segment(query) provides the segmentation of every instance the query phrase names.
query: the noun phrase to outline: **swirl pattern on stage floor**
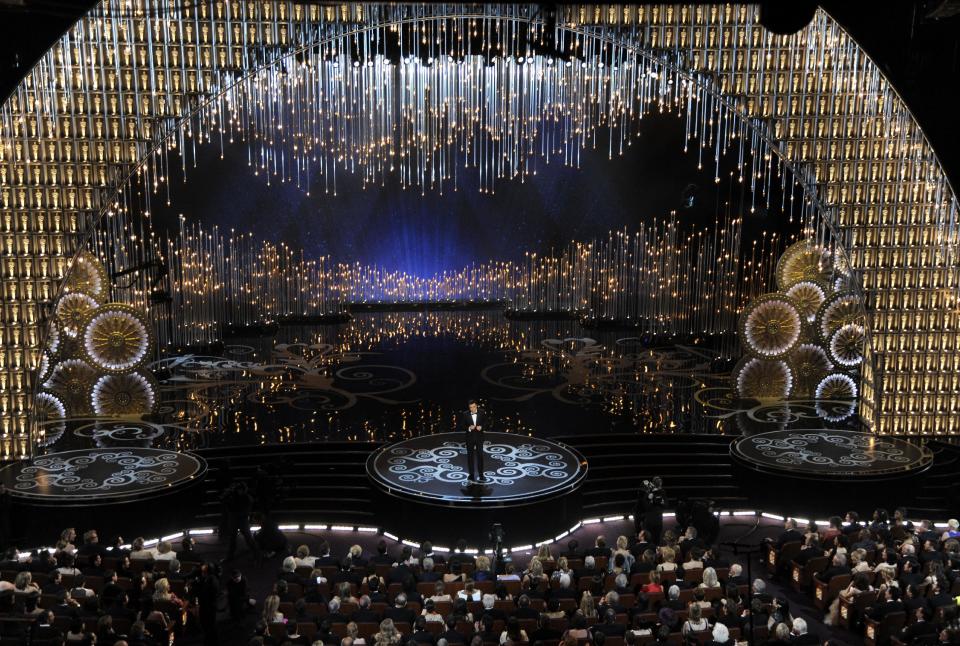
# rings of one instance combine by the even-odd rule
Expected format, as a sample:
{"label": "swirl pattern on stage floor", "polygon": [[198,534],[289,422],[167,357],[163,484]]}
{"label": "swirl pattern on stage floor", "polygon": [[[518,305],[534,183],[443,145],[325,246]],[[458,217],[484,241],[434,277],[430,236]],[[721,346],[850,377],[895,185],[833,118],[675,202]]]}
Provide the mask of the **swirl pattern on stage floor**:
{"label": "swirl pattern on stage floor", "polygon": [[831,431],[820,429],[794,429],[767,432],[743,437],[730,446],[732,454],[759,470],[792,472],[796,475],[815,477],[841,476],[850,477],[879,477],[905,473],[928,466],[932,460],[932,454],[924,447],[900,439],[850,431]]}
{"label": "swirl pattern on stage floor", "polygon": [[191,454],[150,448],[118,448],[78,450],[53,453],[7,467],[0,472],[0,481],[4,482],[15,496],[28,498],[35,501],[62,504],[90,503],[108,500],[112,501],[170,490],[202,475],[206,468],[204,460]]}
{"label": "swirl pattern on stage floor", "polygon": [[533,501],[575,489],[586,475],[586,462],[575,451],[559,443],[508,433],[487,433],[484,442],[484,475],[488,491],[479,500],[462,490],[468,479],[465,443],[461,433],[443,433],[412,438],[386,447],[372,454],[367,464],[368,474],[373,481],[389,493],[442,504],[472,503],[497,505]]}

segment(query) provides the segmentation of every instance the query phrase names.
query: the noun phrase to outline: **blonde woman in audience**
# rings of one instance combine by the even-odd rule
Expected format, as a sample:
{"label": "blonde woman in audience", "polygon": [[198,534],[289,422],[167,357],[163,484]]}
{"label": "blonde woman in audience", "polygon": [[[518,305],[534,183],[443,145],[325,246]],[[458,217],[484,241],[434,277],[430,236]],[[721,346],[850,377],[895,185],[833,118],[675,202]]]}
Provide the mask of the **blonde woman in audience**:
{"label": "blonde woman in audience", "polygon": [[14,582],[14,593],[19,596],[24,595],[39,595],[41,591],[38,585],[33,581],[31,572],[27,571],[21,571],[16,574]]}
{"label": "blonde woman in audience", "polygon": [[491,571],[491,563],[490,558],[484,555],[478,555],[475,561],[475,567],[474,580],[479,581],[494,580],[494,577]]}
{"label": "blonde woman in audience", "polygon": [[544,589],[549,580],[543,569],[543,565],[538,557],[533,557],[530,561],[529,568],[522,581],[524,587],[534,589]]}
{"label": "blonde woman in audience", "polygon": [[853,551],[850,556],[851,561],[851,573],[855,574],[859,572],[868,572],[872,570],[866,558],[867,554],[866,550],[860,548]]}
{"label": "blonde woman in audience", "polygon": [[544,544],[539,547],[536,557],[541,561],[544,566],[553,564],[555,560],[552,554],[548,545]]}
{"label": "blonde woman in audience", "polygon": [[310,555],[310,548],[305,544],[301,544],[297,549],[294,558],[297,567],[302,567],[304,566],[313,568],[315,566],[316,558]]}
{"label": "blonde woman in audience", "polygon": [[572,579],[574,575],[573,569],[569,567],[569,563],[566,556],[562,556],[558,559],[556,568],[551,575],[551,579],[558,580],[563,574],[567,574]]}
{"label": "blonde woman in audience", "polygon": [[143,537],[138,537],[133,540],[130,556],[132,560],[140,559],[141,560],[149,560],[154,558],[154,554],[152,550],[146,549],[144,545],[145,542]]}
{"label": "blonde woman in audience", "polygon": [[157,546],[155,556],[154,554],[154,559],[159,560],[174,560],[177,554],[173,551],[172,546],[168,541],[160,541]]}
{"label": "blonde woman in audience", "polygon": [[702,615],[703,608],[699,604],[691,603],[688,609],[688,618],[684,623],[681,629],[681,633],[685,638],[692,633],[706,631],[709,627],[709,622]]}
{"label": "blonde woman in audience", "polygon": [[380,622],[379,632],[374,635],[374,641],[377,646],[394,646],[400,643],[401,639],[401,635],[395,626],[392,619],[386,618]]}
{"label": "blonde woman in audience", "polygon": [[662,572],[674,572],[677,570],[676,557],[676,551],[671,547],[665,546],[660,548],[660,554],[662,561],[657,567],[657,571]]}
{"label": "blonde woman in audience", "polygon": [[284,620],[284,615],[279,611],[280,599],[278,595],[272,594],[265,599],[262,618],[267,624],[278,623],[282,623]]}
{"label": "blonde woman in audience", "polygon": [[159,578],[154,585],[154,590],[153,599],[155,602],[160,601],[172,602],[181,607],[186,606],[185,602],[180,599],[170,591],[170,584],[168,578]]}
{"label": "blonde woman in audience", "polygon": [[359,635],[359,629],[357,623],[351,621],[346,625],[347,635],[351,640],[352,646],[365,646],[366,642],[364,638]]}
{"label": "blonde woman in audience", "polygon": [[597,620],[598,614],[594,599],[590,591],[583,591],[579,607],[579,612],[583,617],[589,621]]}
{"label": "blonde woman in audience", "polygon": [[717,589],[721,587],[716,570],[712,567],[709,567],[703,570],[702,582],[699,587],[707,589]]}

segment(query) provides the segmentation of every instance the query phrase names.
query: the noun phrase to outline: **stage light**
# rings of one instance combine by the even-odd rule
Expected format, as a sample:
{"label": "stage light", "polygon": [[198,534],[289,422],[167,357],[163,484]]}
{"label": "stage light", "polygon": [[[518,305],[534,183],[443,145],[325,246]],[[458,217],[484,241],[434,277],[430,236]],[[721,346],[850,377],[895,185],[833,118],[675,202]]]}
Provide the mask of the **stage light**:
{"label": "stage light", "polygon": [[571,534],[575,532],[583,526],[583,522],[578,522],[572,527],[567,532]]}
{"label": "stage light", "polygon": [[325,531],[329,529],[329,526],[325,524],[305,524],[304,527],[305,530],[314,530]]}
{"label": "stage light", "polygon": [[184,536],[184,532],[182,531],[176,533],[160,537],[162,541],[170,541],[182,538]]}
{"label": "stage light", "polygon": [[383,534],[385,537],[397,542],[401,541],[400,540],[397,536],[388,532],[384,531]]}
{"label": "stage light", "polygon": [[467,547],[469,548],[465,548],[464,553],[474,555],[479,554],[479,550],[476,548],[471,548]]}
{"label": "stage light", "polygon": [[253,525],[250,527],[250,531],[253,532],[257,532],[261,530],[261,526],[257,525]]}
{"label": "stage light", "polygon": [[350,531],[350,532],[354,531],[354,527],[345,525],[332,525],[331,528],[332,531]]}
{"label": "stage light", "polygon": [[784,517],[779,515],[763,512],[761,515],[762,517],[775,520],[782,521],[784,520]]}
{"label": "stage light", "polygon": [[542,541],[535,544],[535,547],[539,548],[545,545],[549,545],[553,543],[554,541],[550,539],[549,539]]}
{"label": "stage light", "polygon": [[569,536],[570,532],[569,530],[562,533],[555,537],[555,541],[560,541],[568,536]]}
{"label": "stage light", "polygon": [[734,516],[747,516],[756,515],[756,511],[748,510],[744,510],[740,511],[733,511],[732,514]]}
{"label": "stage light", "polygon": [[582,525],[589,525],[598,523],[602,522],[600,518],[593,518],[589,519],[586,519],[582,521]]}
{"label": "stage light", "polygon": [[152,538],[154,539],[145,540],[143,544],[145,548],[146,547],[152,546],[158,544],[160,540],[159,538]]}
{"label": "stage light", "polygon": [[448,553],[452,550],[446,547],[434,546],[433,549],[434,552],[444,553]]}
{"label": "stage light", "polygon": [[188,534],[193,536],[210,535],[214,533],[214,530],[209,528],[199,528],[187,530]]}
{"label": "stage light", "polygon": [[621,515],[617,516],[610,516],[602,518],[603,522],[607,522],[620,521],[625,520],[625,517]]}
{"label": "stage light", "polygon": [[801,518],[797,517],[793,517],[793,519],[796,523],[801,524],[809,524],[809,519]]}
{"label": "stage light", "polygon": [[522,545],[510,548],[509,552],[518,552],[529,551],[533,549],[532,543],[527,545]]}
{"label": "stage light", "polygon": [[278,525],[278,529],[281,531],[300,531],[300,524],[284,524],[282,525]]}
{"label": "stage light", "polygon": [[418,549],[420,548],[420,543],[413,541],[405,539],[402,539],[401,542],[402,544],[413,548]]}
{"label": "stage light", "polygon": [[369,527],[359,526],[355,529],[361,533],[377,533],[379,528],[373,527]]}

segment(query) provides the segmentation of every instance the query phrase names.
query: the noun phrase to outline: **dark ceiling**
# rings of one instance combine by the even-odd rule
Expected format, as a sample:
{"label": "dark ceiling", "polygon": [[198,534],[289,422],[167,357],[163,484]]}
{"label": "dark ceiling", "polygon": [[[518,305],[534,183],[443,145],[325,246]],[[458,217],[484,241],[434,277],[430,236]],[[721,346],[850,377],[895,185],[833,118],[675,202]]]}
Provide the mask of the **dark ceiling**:
{"label": "dark ceiling", "polygon": [[[901,0],[879,3],[874,0],[824,0],[820,4],[854,35],[890,79],[909,105],[933,144],[955,186],[960,186],[960,148],[955,145],[960,138],[956,109],[947,97],[955,87],[960,71],[960,0]],[[88,0],[0,0],[0,96],[6,97],[35,60],[95,2]],[[791,11],[802,14],[808,3],[803,0],[769,0],[769,6],[782,15]]]}

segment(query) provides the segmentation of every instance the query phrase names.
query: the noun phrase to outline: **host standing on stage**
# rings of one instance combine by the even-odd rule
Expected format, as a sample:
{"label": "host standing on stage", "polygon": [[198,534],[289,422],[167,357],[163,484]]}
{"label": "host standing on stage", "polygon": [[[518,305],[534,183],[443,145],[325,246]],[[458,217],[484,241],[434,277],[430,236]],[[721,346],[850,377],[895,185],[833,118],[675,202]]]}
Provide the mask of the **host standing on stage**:
{"label": "host standing on stage", "polygon": [[466,432],[466,443],[469,477],[469,481],[480,482],[485,482],[483,467],[483,429],[486,424],[485,415],[479,411],[477,400],[470,400],[468,404],[468,411],[463,414],[463,427]]}

